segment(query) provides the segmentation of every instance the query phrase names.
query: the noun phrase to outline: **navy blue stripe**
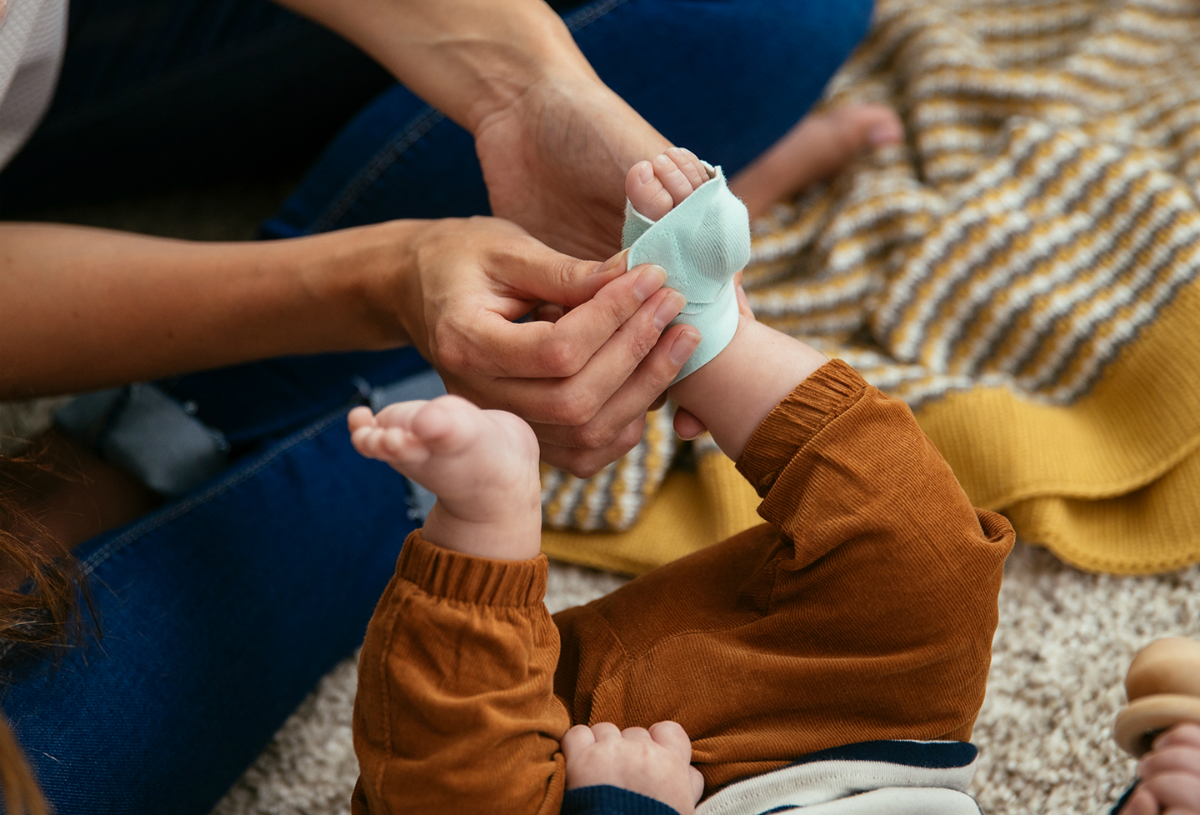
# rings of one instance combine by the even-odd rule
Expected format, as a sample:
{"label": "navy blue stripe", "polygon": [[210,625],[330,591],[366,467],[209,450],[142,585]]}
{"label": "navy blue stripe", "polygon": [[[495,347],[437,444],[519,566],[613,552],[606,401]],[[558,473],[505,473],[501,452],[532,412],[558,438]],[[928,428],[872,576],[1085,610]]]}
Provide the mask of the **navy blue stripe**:
{"label": "navy blue stripe", "polygon": [[815,762],[839,760],[882,762],[913,767],[943,769],[969,766],[975,759],[978,751],[974,745],[966,742],[924,742],[889,740],[878,740],[835,747],[809,754],[794,762],[791,766],[803,765]]}

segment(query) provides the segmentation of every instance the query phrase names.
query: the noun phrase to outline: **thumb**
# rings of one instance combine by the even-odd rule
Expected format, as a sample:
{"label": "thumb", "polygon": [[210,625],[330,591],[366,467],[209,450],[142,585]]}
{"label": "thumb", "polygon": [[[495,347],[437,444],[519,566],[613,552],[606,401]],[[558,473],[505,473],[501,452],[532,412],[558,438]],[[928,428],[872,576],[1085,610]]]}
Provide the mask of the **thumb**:
{"label": "thumb", "polygon": [[603,262],[581,260],[557,252],[539,243],[540,249],[527,257],[520,286],[523,291],[537,299],[568,307],[573,307],[591,300],[602,287],[627,271],[628,250],[624,250]]}

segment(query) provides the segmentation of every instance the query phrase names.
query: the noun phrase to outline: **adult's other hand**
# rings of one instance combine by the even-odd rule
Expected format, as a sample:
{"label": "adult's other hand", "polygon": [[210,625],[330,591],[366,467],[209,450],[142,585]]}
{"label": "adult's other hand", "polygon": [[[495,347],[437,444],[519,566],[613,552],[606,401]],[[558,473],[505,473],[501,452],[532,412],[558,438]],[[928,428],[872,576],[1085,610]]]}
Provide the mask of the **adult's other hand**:
{"label": "adult's other hand", "polygon": [[542,78],[510,103],[481,120],[473,134],[494,214],[514,221],[553,248],[576,257],[601,260],[619,250],[624,213],[624,182],[630,166],[666,151],[672,144],[593,74],[578,73],[569,79],[560,74]]}
{"label": "adult's other hand", "polygon": [[[396,290],[376,294],[375,301],[393,303],[409,339],[440,373],[449,390],[485,407],[505,409],[527,419],[538,435],[545,461],[580,476],[589,476],[633,447],[640,438],[646,409],[667,387],[700,340],[698,333],[684,325],[663,331],[686,303],[682,295],[663,287],[665,272],[658,267],[642,266],[626,271],[624,252],[604,262],[582,261],[552,250],[514,224],[495,218],[429,221],[401,247],[407,256],[397,266],[408,270]],[[555,304],[557,319],[517,322],[547,302]]]}

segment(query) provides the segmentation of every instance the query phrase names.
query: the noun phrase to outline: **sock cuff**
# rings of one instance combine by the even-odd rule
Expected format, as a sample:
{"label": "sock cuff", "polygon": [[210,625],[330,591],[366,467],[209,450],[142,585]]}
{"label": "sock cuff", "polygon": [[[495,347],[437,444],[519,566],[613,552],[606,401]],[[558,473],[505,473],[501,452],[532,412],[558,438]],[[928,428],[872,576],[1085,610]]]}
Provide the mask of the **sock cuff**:
{"label": "sock cuff", "polygon": [[630,249],[628,264],[630,268],[645,263],[654,263],[664,268],[668,276],[666,284],[683,294],[689,300],[682,313],[671,324],[687,323],[700,330],[702,341],[676,378],[677,382],[714,358],[731,340],[737,325],[736,293],[731,278],[748,263],[750,256],[749,215],[743,203],[730,192],[720,167],[709,167],[712,178],[661,219],[653,221],[638,213],[627,200],[623,247]]}

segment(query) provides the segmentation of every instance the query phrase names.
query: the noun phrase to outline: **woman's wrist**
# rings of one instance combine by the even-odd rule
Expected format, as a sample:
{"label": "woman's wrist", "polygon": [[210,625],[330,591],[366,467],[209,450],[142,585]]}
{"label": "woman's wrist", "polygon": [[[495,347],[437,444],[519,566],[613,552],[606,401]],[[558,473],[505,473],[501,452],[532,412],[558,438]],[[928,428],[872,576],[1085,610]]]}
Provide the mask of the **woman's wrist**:
{"label": "woman's wrist", "polygon": [[429,221],[393,221],[281,242],[276,245],[294,259],[299,284],[322,313],[314,316],[321,324],[315,328],[321,333],[311,339],[325,350],[377,350],[411,344],[408,322],[397,306],[419,304],[420,293],[415,284],[415,243]]}
{"label": "woman's wrist", "polygon": [[300,0],[280,0],[283,4],[342,34],[377,60],[408,88],[472,133],[489,116],[508,107],[531,87],[550,77],[580,77],[599,82],[559,16],[541,0]]}

